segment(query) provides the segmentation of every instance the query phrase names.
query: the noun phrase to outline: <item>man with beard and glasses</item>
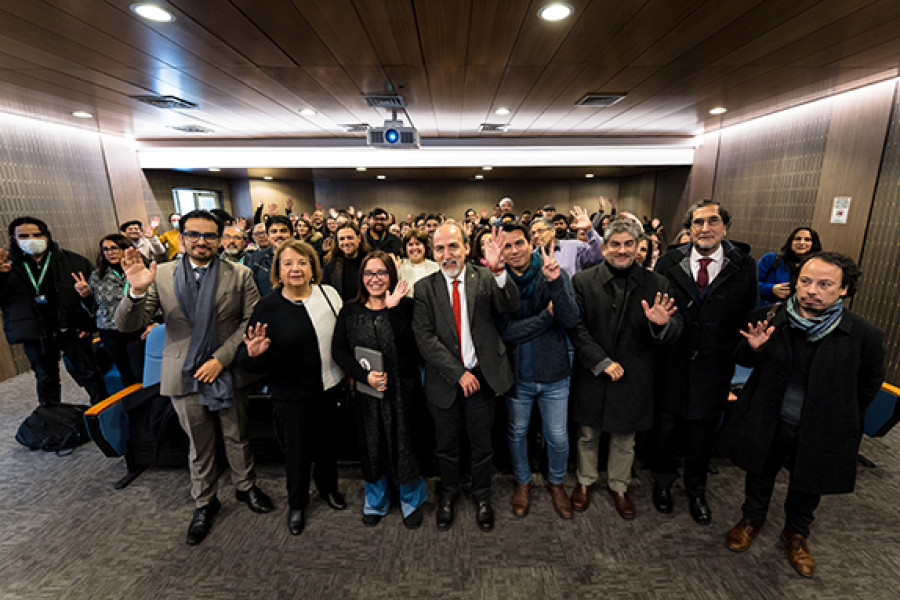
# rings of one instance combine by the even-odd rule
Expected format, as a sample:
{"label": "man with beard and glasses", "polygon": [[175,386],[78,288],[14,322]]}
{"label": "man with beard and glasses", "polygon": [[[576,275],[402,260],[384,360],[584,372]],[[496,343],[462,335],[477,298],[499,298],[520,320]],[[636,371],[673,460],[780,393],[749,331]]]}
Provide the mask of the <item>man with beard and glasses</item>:
{"label": "man with beard and glasses", "polygon": [[785,522],[780,537],[787,549],[789,563],[801,576],[812,577],[815,564],[806,542],[821,495],[853,492],[863,416],[881,386],[884,375],[884,333],[845,308],[844,299],[853,296],[860,273],[853,260],[835,252],[824,252],[812,255],[801,265],[795,293],[776,309],[768,307],[757,310],[751,317],[737,351],[738,362],[754,369],[735,405],[730,410],[719,441],[720,450],[746,472],[743,517],[729,532],[725,542],[734,553],[747,550],[765,522],[777,474],[786,466],[790,473],[784,506]]}
{"label": "man with beard and glasses", "polygon": [[387,210],[377,207],[370,212],[370,227],[364,234],[371,251],[381,250],[398,258],[401,254],[401,241],[399,237],[393,234],[388,231],[389,217]]}
{"label": "man with beard and glasses", "polygon": [[187,544],[196,546],[206,537],[221,506],[217,496],[218,480],[221,470],[217,461],[218,445],[223,444],[238,502],[245,502],[253,512],[264,513],[274,509],[272,501],[256,484],[254,462],[246,432],[247,392],[241,388],[250,378],[233,363],[253,309],[260,297],[249,269],[242,265],[220,260],[217,253],[223,226],[213,213],[195,209],[180,220],[182,259],[156,267],[154,262],[147,268],[135,249],[128,249],[121,263],[131,288],[117,307],[114,318],[117,329],[128,332],[142,328],[161,308],[166,327],[160,381],[160,394],[170,397],[182,427],[189,437],[191,492],[196,508],[187,532]]}
{"label": "man with beard and glasses", "polygon": [[244,232],[238,228],[233,226],[225,228],[222,240],[223,244],[222,258],[235,263],[246,265],[251,253],[246,252],[247,242]]}
{"label": "man with beard and glasses", "polygon": [[654,484],[651,501],[660,513],[671,513],[674,508],[670,489],[679,474],[675,457],[679,435],[684,440],[684,486],[688,496],[691,517],[701,526],[711,523],[711,513],[706,496],[707,475],[715,431],[726,405],[735,368],[734,351],[741,338],[740,331],[758,301],[756,262],[725,238],[730,221],[730,214],[715,201],[705,200],[690,206],[685,215],[684,226],[690,230],[691,243],[672,249],[658,261],[655,271],[669,280],[679,315],[684,319],[684,331],[661,360],[656,385],[657,405],[655,431],[656,442],[651,468]]}
{"label": "man with beard and glasses", "polygon": [[513,384],[513,373],[495,323],[499,315],[517,310],[520,304],[517,287],[509,284],[502,256],[505,234],[496,228],[484,253],[488,268],[466,264],[469,245],[462,229],[456,223],[446,223],[434,232],[434,257],[441,269],[415,284],[414,333],[425,362],[425,395],[435,423],[436,435],[435,453],[441,476],[440,496],[436,517],[438,530],[447,530],[454,520],[454,504],[460,492],[460,470],[459,459],[462,428],[466,427],[471,451],[472,495],[476,503],[476,520],[481,530],[490,531],[494,525],[494,515],[491,503],[492,448],[491,435],[495,395],[504,394]]}

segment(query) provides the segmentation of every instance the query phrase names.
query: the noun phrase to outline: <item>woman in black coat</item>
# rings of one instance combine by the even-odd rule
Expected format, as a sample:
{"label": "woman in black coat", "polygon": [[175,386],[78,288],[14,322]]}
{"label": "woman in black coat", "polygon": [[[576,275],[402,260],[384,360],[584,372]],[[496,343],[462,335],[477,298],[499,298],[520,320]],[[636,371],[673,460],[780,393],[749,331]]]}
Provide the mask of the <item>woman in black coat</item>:
{"label": "woman in black coat", "polygon": [[[339,315],[333,340],[333,359],[357,384],[356,404],[360,451],[365,483],[365,503],[362,522],[368,526],[375,526],[390,508],[390,483],[398,485],[404,524],[409,528],[418,528],[422,521],[422,506],[427,498],[425,482],[420,472],[414,446],[412,427],[413,403],[420,398],[418,359],[412,328],[413,300],[406,297],[407,285],[405,281],[399,283],[393,259],[384,251],[375,251],[366,256],[360,264],[359,293],[355,301],[345,304]],[[362,347],[380,356],[383,364],[379,367],[357,353]]]}

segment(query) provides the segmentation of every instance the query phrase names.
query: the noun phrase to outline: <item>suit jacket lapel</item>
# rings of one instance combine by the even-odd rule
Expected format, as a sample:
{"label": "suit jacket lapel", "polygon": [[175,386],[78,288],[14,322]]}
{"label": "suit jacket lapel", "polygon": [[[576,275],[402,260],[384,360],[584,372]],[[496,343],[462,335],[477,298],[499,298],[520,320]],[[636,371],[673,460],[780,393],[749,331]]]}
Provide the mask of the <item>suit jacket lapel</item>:
{"label": "suit jacket lapel", "polygon": [[476,285],[477,274],[473,267],[467,267],[465,275],[465,289],[467,309],[470,329],[471,330],[474,318],[476,291],[477,293]]}
{"label": "suit jacket lapel", "polygon": [[451,298],[447,287],[446,280],[442,273],[439,271],[432,276],[433,291],[435,298],[435,306],[436,318],[443,318],[444,326],[456,337],[456,324],[453,314]]}

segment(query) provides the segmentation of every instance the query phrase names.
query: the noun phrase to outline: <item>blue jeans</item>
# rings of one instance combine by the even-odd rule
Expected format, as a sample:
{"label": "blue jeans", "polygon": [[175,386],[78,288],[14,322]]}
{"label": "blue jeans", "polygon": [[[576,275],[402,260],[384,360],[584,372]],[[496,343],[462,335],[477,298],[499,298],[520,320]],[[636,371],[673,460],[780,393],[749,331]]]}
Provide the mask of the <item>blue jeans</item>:
{"label": "blue jeans", "polygon": [[527,485],[532,479],[527,450],[527,435],[533,403],[537,400],[543,423],[543,439],[547,446],[549,482],[553,484],[561,484],[566,473],[569,448],[569,442],[567,428],[567,417],[569,386],[569,377],[549,384],[518,381],[516,385],[517,397],[507,397],[507,403],[509,416],[508,431],[508,442],[514,473],[518,483]]}
{"label": "blue jeans", "polygon": [[[389,480],[388,476],[384,476],[376,483],[365,482],[365,501],[363,514],[374,514],[382,516],[386,515],[390,509],[391,499]],[[404,518],[408,516],[424,504],[427,499],[426,483],[423,477],[420,478],[411,484],[398,484],[402,514]]]}

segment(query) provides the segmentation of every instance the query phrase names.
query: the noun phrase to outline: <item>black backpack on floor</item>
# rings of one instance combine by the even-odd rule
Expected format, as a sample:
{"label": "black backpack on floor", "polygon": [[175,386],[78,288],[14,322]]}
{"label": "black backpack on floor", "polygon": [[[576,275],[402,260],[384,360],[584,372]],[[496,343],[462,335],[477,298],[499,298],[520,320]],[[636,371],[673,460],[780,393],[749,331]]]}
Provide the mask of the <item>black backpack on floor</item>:
{"label": "black backpack on floor", "polygon": [[19,427],[16,436],[17,441],[32,450],[39,450],[55,452],[59,455],[70,454],[77,446],[88,442],[89,438],[84,420],[83,414],[87,406],[67,404],[39,405]]}

